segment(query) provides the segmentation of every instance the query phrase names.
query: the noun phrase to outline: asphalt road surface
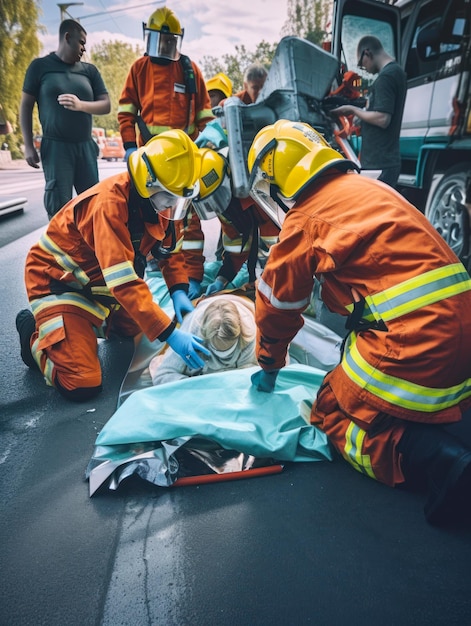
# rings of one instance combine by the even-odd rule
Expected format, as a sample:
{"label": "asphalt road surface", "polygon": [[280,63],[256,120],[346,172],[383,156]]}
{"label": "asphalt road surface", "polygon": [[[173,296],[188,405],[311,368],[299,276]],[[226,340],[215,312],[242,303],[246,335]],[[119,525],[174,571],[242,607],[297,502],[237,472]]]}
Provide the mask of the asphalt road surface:
{"label": "asphalt road surface", "polygon": [[[0,626],[188,626],[286,626],[303,625],[464,626],[471,623],[471,529],[437,529],[427,525],[422,514],[423,496],[389,488],[362,476],[341,461],[290,464],[278,475],[175,489],[158,488],[133,478],[113,493],[108,491],[89,499],[84,474],[98,432],[114,412],[120,386],[132,355],[132,342],[122,341],[101,342],[99,349],[104,371],[104,391],[98,399],[79,405],[68,403],[21,363],[15,324],[16,312],[27,304],[23,283],[23,259],[45,224],[41,185],[29,191],[26,213],[1,222],[0,266],[2,274],[0,353],[0,505]],[[0,171],[0,186],[18,184],[18,194],[33,174],[27,169],[22,174]],[[100,164],[102,176],[115,172],[119,164]]]}

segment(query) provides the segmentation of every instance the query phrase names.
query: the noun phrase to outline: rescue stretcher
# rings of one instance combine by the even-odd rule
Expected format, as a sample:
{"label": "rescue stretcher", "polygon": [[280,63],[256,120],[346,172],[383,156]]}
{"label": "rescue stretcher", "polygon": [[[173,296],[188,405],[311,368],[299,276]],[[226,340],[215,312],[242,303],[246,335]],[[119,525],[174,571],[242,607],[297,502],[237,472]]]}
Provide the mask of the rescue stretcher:
{"label": "rescue stretcher", "polygon": [[[310,407],[325,374],[339,362],[341,337],[309,315],[304,315],[305,324],[291,344],[289,353],[290,363],[280,371],[273,394],[262,393],[252,387],[250,378],[257,367],[215,373],[153,386],[148,367],[151,360],[165,345],[158,341],[151,343],[143,335],[137,339],[133,357],[120,389],[117,410],[103,428],[96,439],[94,451],[86,470],[90,496],[105,489],[116,490],[122,481],[133,474],[160,487],[174,487],[190,484],[242,478],[280,472],[286,462],[332,460],[326,435],[309,423]],[[172,301],[160,272],[148,272],[146,278],[155,300],[169,315],[173,317]],[[213,281],[219,268],[219,262],[205,263],[204,287]],[[238,291],[246,281],[247,276],[243,269],[228,288]]]}

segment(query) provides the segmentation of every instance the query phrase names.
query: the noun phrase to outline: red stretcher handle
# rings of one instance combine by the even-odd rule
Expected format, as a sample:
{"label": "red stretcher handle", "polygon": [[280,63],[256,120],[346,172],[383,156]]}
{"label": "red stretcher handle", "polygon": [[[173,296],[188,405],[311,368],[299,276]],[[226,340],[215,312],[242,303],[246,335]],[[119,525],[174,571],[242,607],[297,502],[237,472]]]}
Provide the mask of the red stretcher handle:
{"label": "red stretcher handle", "polygon": [[220,474],[214,474],[195,476],[188,476],[177,479],[171,486],[176,487],[199,484],[211,483],[220,481],[235,480],[258,476],[270,475],[282,472],[284,466],[280,464],[257,468],[249,470],[239,471]]}

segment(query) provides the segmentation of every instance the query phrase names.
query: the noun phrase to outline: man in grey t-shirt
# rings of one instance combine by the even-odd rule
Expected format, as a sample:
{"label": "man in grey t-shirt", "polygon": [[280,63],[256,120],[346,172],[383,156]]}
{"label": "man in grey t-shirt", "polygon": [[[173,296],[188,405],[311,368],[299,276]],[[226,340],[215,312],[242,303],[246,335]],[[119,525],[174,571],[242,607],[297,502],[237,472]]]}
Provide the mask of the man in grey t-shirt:
{"label": "man in grey t-shirt", "polygon": [[399,176],[401,163],[399,144],[400,132],[407,87],[407,78],[405,73],[398,63],[385,51],[380,40],[370,35],[361,38],[357,46],[358,66],[372,74],[377,74],[377,78],[370,88],[368,96],[368,105],[366,109],[350,105],[343,105],[332,110],[332,113],[343,115],[355,115],[361,122],[361,128],[362,144],[360,158],[362,169],[371,170],[382,170],[379,179],[395,188]]}
{"label": "man in grey t-shirt", "polygon": [[20,108],[20,122],[25,148],[25,159],[31,167],[38,168],[39,156],[33,144],[32,121],[33,107],[37,103],[43,135],[40,152],[46,182],[44,200],[46,210],[50,218],[72,198],[74,187],[77,194],[98,183],[97,147],[92,137],[92,115],[108,114],[111,108],[109,96],[102,78],[97,68],[89,63],[82,62],[81,58],[85,51],[86,32],[78,22],[68,19],[60,24],[58,50],[44,57],[33,59],[26,72]]}

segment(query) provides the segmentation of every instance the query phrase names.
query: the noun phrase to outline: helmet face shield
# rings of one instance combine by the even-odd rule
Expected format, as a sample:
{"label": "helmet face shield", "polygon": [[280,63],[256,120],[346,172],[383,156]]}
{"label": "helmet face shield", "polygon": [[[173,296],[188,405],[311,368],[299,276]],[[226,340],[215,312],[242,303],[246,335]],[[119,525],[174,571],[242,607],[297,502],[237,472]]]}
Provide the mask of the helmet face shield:
{"label": "helmet face shield", "polygon": [[277,139],[271,139],[256,157],[251,171],[250,184],[250,195],[255,201],[267,214],[274,223],[281,229],[283,223],[285,219],[287,211],[293,206],[294,202],[287,199],[282,196],[270,180],[270,176],[262,168],[262,161],[269,172],[273,173],[273,152],[277,145]]}
{"label": "helmet face shield", "polygon": [[208,220],[216,217],[221,214],[227,209],[232,197],[232,192],[229,175],[225,174],[221,183],[214,192],[204,198],[201,198],[192,202],[196,213],[201,220]]}
{"label": "helmet face shield", "polygon": [[145,29],[145,33],[147,33],[147,52],[148,56],[156,58],[167,59],[175,62],[180,57],[180,53],[182,42],[182,35],[167,32]]}
{"label": "helmet face shield", "polygon": [[285,199],[278,193],[276,193],[277,198],[272,196],[276,195],[272,193],[271,186],[266,174],[257,164],[252,171],[250,195],[255,201],[265,212],[274,223],[281,229],[286,216],[287,211],[291,208],[294,203]]}
{"label": "helmet face shield", "polygon": [[169,220],[175,221],[184,219],[187,213],[195,193],[195,192],[185,197],[178,196],[170,192],[159,185],[153,184],[149,190],[150,194],[149,199],[152,206],[159,215]]}

